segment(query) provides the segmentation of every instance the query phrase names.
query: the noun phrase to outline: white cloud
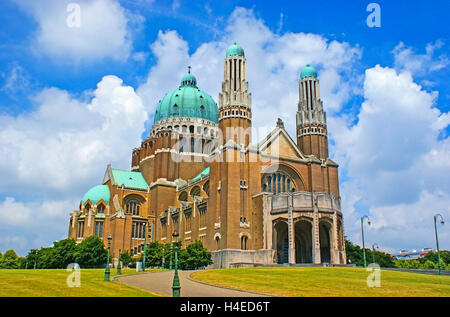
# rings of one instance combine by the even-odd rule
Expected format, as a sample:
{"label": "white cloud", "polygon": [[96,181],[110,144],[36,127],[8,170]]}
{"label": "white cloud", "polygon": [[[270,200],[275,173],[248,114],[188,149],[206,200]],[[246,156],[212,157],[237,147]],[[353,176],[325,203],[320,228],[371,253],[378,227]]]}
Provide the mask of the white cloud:
{"label": "white cloud", "polygon": [[434,43],[427,43],[425,50],[425,54],[416,54],[413,48],[406,46],[402,41],[397,45],[392,52],[394,55],[394,65],[397,70],[406,70],[417,75],[425,75],[431,72],[440,70],[448,66],[450,62],[449,58],[444,53],[435,58],[435,52],[441,48],[445,44],[439,40]]}
{"label": "white cloud", "polygon": [[[365,71],[364,92],[364,100],[358,116],[358,122],[353,126],[347,128],[342,118],[331,118],[331,127],[338,127],[334,133],[335,145],[332,149],[336,155],[335,159],[341,164],[341,170],[347,173],[348,178],[341,187],[348,234],[356,241],[360,241],[360,230],[359,217],[363,214],[356,209],[366,209],[373,221],[372,238],[381,246],[380,241],[388,248],[415,247],[429,247],[433,239],[432,215],[439,211],[445,215],[449,215],[448,203],[450,199],[448,191],[450,187],[450,179],[443,175],[450,175],[450,164],[447,159],[450,155],[450,142],[449,138],[438,140],[439,132],[449,125],[448,113],[443,114],[436,108],[437,92],[427,92],[414,82],[410,72],[397,72],[392,68],[376,66]],[[450,244],[450,236],[444,235],[441,242],[448,248]]]}
{"label": "white cloud", "polygon": [[73,209],[77,204],[77,199],[55,200],[47,200],[39,202],[26,202],[18,201],[12,197],[7,197],[2,201],[0,201],[0,217],[2,221],[0,224],[0,251],[5,251],[9,249],[13,249],[20,255],[24,256],[32,248],[46,247],[51,244],[51,241],[63,239],[67,237],[69,222],[69,216],[67,211]]}
{"label": "white cloud", "polygon": [[135,93],[133,88],[122,84],[122,80],[115,76],[105,76],[98,84],[90,102],[83,102],[71,96],[68,92],[54,88],[45,89],[35,96],[36,111],[15,117],[7,116],[0,116],[0,172],[4,176],[0,185],[0,192],[32,192],[37,191],[41,193],[81,193],[80,190],[86,191],[89,187],[99,182],[107,163],[112,163],[124,168],[129,167],[132,147],[138,145],[144,126],[144,122],[147,115],[141,100]]}
{"label": "white cloud", "polygon": [[30,75],[27,72],[21,65],[16,62],[13,62],[8,72],[1,72],[1,76],[4,80],[4,83],[0,90],[6,91],[6,92],[11,94],[12,97],[14,93],[26,91],[31,87]]}
{"label": "white cloud", "polygon": [[[450,180],[441,176],[449,170],[449,163],[443,158],[448,157],[448,141],[438,141],[438,135],[449,124],[449,115],[441,113],[436,107],[437,93],[425,91],[415,82],[409,68],[402,66],[403,71],[397,73],[394,69],[377,66],[367,70],[364,74],[358,73],[358,64],[362,53],[360,48],[344,42],[331,41],[321,35],[289,32],[280,35],[271,31],[263,20],[256,18],[252,10],[237,7],[229,18],[224,34],[215,41],[204,43],[190,54],[187,42],[175,31],[159,32],[157,40],[150,46],[156,58],[156,64],[150,69],[147,79],[137,90],[150,114],[154,113],[158,100],[177,86],[188,65],[192,66],[192,72],[196,75],[199,87],[212,95],[216,100],[221,87],[225,50],[234,40],[243,46],[247,59],[247,75],[253,99],[253,127],[274,127],[276,117],[282,117],[291,136],[295,136],[295,114],[298,98],[298,78],[301,68],[308,63],[318,68],[322,97],[329,121],[331,151],[333,157],[341,166],[341,191],[347,235],[352,241],[360,242],[359,218],[366,210],[376,224],[368,231],[368,238],[375,239],[382,248],[391,250],[405,246],[429,246],[430,228],[422,229],[422,222],[431,217],[430,213],[449,199],[444,189],[450,188]],[[360,109],[350,109],[357,113],[340,112],[348,101],[362,94],[365,100]],[[409,217],[406,226],[401,218],[408,217],[408,209],[417,213],[428,204],[429,212],[423,212],[420,217]],[[426,54],[432,56],[433,49],[429,47]],[[443,236],[443,243],[448,245],[449,239]],[[409,54],[408,59],[423,57]],[[411,236],[416,230],[424,235]],[[400,56],[402,50],[398,46],[396,50]],[[407,65],[405,56],[401,65]],[[259,134],[253,141],[261,139]]]}
{"label": "white cloud", "polygon": [[[344,42],[332,41],[318,34],[287,32],[279,35],[270,30],[263,20],[256,18],[252,10],[237,7],[229,18],[224,32],[217,40],[203,43],[190,55],[188,43],[175,31],[160,31],[150,49],[156,60],[144,81],[135,92],[115,76],[105,76],[93,93],[93,100],[83,101],[58,88],[45,89],[35,96],[36,111],[16,117],[0,116],[0,172],[3,176],[0,186],[0,191],[28,193],[38,190],[53,196],[61,194],[62,199],[44,200],[55,204],[72,201],[72,195],[79,194],[69,208],[59,205],[64,217],[88,188],[98,183],[107,163],[125,168],[129,167],[131,148],[138,144],[148,114],[153,115],[158,101],[167,92],[178,87],[181,78],[190,64],[200,87],[216,99],[221,88],[225,50],[234,40],[243,46],[247,59],[247,75],[253,99],[253,126],[274,128],[277,116],[282,118],[291,136],[295,137],[295,115],[298,99],[298,79],[301,68],[308,63],[318,68],[321,94],[328,117],[332,158],[340,164],[342,200],[346,234],[352,241],[359,242],[359,218],[364,207],[373,220],[373,226],[368,231],[368,239],[379,244],[383,248],[390,248],[430,246],[430,228],[425,224],[436,210],[448,218],[450,178],[444,176],[450,175],[450,146],[448,138],[440,141],[438,135],[450,122],[449,114],[440,112],[436,107],[437,93],[426,92],[412,78],[431,61],[433,70],[441,69],[432,57],[440,44],[429,46],[425,55],[415,54],[411,49],[398,45],[394,50],[397,72],[392,68],[376,66],[360,74],[357,67],[362,53],[360,48]],[[0,205],[1,215],[12,207],[23,211],[23,216],[5,215],[12,226],[29,220],[32,208],[41,209],[10,194]],[[347,102],[360,93],[365,99],[355,118],[341,112]],[[448,235],[442,234],[443,247],[450,248]],[[143,58],[147,51],[135,54],[136,59]],[[66,230],[67,220],[60,225]],[[35,241],[42,241],[43,237],[36,237]],[[439,61],[446,63],[444,55]]]}
{"label": "white cloud", "polygon": [[[127,26],[129,22],[130,15],[122,8],[117,0],[97,0],[91,1],[85,0],[75,1],[46,0],[40,1],[15,0],[21,7],[32,15],[38,24],[38,28],[33,45],[37,52],[62,60],[73,61],[93,61],[108,57],[117,60],[127,59],[130,54],[131,46],[131,32]],[[68,17],[73,15],[75,11],[67,11],[68,3],[74,3],[80,7],[80,27],[71,27],[67,22]]]}
{"label": "white cloud", "polygon": [[[137,89],[138,93],[143,99],[149,113],[153,115],[159,100],[168,92],[176,88],[188,65],[192,65],[192,72],[197,78],[199,88],[210,94],[216,101],[221,88],[224,61],[226,48],[235,41],[244,48],[247,59],[247,77],[253,100],[253,126],[258,128],[267,127],[273,129],[277,117],[281,117],[291,135],[295,135],[295,115],[298,99],[298,79],[301,70],[308,62],[320,70],[321,87],[325,87],[322,94],[325,103],[330,101],[329,111],[339,111],[350,96],[353,83],[348,81],[352,67],[361,57],[361,50],[346,43],[330,41],[322,36],[308,33],[287,33],[279,35],[271,31],[262,19],[257,19],[252,10],[237,7],[229,18],[223,35],[216,41],[203,43],[190,56],[187,42],[175,31],[160,31],[157,40],[151,45],[151,49],[157,60],[156,64],[150,69],[146,81]],[[255,134],[253,141],[256,142],[264,136]]]}
{"label": "white cloud", "polygon": [[72,96],[66,91],[55,88],[44,89],[32,98],[37,107],[34,112],[14,116],[0,116],[0,173],[2,177],[0,183],[0,191],[5,197],[0,203],[0,249],[14,248],[24,256],[31,247],[47,246],[54,240],[59,240],[67,237],[69,212],[77,208],[83,194],[91,187],[100,183],[107,164],[126,169],[130,167],[132,148],[139,144],[147,114],[141,100],[131,87],[124,85],[121,79],[115,76],[104,76],[92,93],[87,92],[83,95],[90,95],[89,101],[82,101]]}

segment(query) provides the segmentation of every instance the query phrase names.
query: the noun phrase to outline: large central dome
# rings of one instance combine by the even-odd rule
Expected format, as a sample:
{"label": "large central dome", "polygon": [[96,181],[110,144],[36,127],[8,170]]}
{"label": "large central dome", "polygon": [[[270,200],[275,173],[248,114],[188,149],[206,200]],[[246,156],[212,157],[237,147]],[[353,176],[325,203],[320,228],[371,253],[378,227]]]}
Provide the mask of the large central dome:
{"label": "large central dome", "polygon": [[172,117],[189,117],[202,118],[217,123],[218,121],[218,108],[216,103],[210,95],[204,92],[197,87],[197,81],[194,75],[189,73],[184,75],[178,88],[168,93],[159,101],[154,118],[154,123]]}

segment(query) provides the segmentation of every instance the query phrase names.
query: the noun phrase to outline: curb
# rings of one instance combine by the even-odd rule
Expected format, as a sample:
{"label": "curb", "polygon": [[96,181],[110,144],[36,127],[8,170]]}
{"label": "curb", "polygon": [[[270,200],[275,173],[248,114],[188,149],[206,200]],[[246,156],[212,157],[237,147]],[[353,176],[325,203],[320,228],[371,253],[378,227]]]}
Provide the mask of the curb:
{"label": "curb", "polygon": [[165,272],[163,271],[158,271],[150,272],[146,271],[144,272],[134,273],[126,274],[116,275],[112,277],[111,278],[112,282],[113,281],[117,278],[131,276],[139,275],[144,274],[151,274],[161,272]]}
{"label": "curb", "polygon": [[[200,271],[195,271],[186,276],[186,278],[193,282],[202,284],[214,287],[230,290],[237,291],[245,293],[255,294],[256,295],[260,295],[266,297],[282,297],[280,296],[274,295],[272,294],[262,293],[251,291],[234,288],[225,286],[216,285],[201,281],[194,279],[191,275]],[[204,271],[206,270],[201,270]]]}

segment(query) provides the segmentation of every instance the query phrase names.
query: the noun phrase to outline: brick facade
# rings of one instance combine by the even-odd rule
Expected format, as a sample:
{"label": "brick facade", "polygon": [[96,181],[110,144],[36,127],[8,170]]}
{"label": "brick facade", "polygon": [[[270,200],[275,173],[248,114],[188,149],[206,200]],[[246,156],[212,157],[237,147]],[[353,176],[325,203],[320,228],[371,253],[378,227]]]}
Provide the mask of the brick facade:
{"label": "brick facade", "polygon": [[[225,58],[222,91],[219,95],[218,123],[200,118],[170,117],[155,123],[148,137],[132,153],[131,171],[140,173],[148,184],[145,189],[116,184],[111,167],[107,168],[103,184],[110,188],[109,204],[102,200],[95,203],[87,201],[70,214],[69,236],[78,242],[90,235],[98,234],[105,242],[108,235],[112,236],[111,255],[116,259],[120,250],[129,250],[136,256],[143,252],[144,240],[171,243],[174,230],[179,232],[183,246],[200,239],[205,247],[213,252],[214,267],[223,267],[281,263],[323,263],[346,264],[342,215],[339,190],[338,167],[328,156],[326,117],[320,98],[318,80],[314,77],[300,79],[296,142],[289,136],[280,119],[273,131],[256,146],[250,145],[251,135],[248,129],[252,127],[251,95],[248,91],[244,55],[232,55]],[[95,232],[95,222],[103,222],[103,232]],[[101,203],[107,208],[101,214],[96,209]],[[131,211],[133,204],[139,204],[139,213]],[[91,209],[85,210],[88,203]],[[147,234],[145,238],[143,223]]]}

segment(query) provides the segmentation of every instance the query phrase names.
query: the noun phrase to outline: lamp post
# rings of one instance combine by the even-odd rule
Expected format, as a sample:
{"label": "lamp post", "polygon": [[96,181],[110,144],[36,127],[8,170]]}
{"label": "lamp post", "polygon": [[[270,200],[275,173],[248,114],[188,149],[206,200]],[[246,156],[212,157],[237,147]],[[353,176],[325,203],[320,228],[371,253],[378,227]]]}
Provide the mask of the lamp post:
{"label": "lamp post", "polygon": [[361,225],[362,239],[363,255],[364,267],[365,269],[367,265],[366,260],[365,250],[364,239],[364,234],[363,223],[365,218],[367,218],[368,225],[370,225],[370,221],[368,216],[364,216],[362,217],[361,218]]}
{"label": "lamp post", "polygon": [[108,246],[107,261],[105,271],[104,281],[110,281],[110,271],[109,267],[110,253],[110,249],[112,237],[110,234],[107,239],[108,241]]}
{"label": "lamp post", "polygon": [[434,222],[435,234],[436,244],[438,256],[438,261],[439,275],[443,274],[442,273],[442,270],[440,258],[440,254],[438,238],[437,228],[436,221],[437,217],[440,217],[441,221],[440,220],[441,224],[444,224],[444,220],[441,214],[435,214],[434,217]]}
{"label": "lamp post", "polygon": [[144,226],[144,246],[143,263],[143,269],[142,269],[145,273],[146,263],[146,245],[147,229],[147,223],[145,223]]}
{"label": "lamp post", "polygon": [[177,231],[175,230],[172,235],[173,237],[175,252],[175,269],[173,282],[172,289],[172,293],[173,297],[180,297],[180,284],[178,274],[178,246],[177,244],[179,235]]}
{"label": "lamp post", "polygon": [[36,249],[35,251],[34,254],[35,252],[34,263],[34,268],[33,268],[35,271],[37,264],[37,256],[38,252]]}
{"label": "lamp post", "polygon": [[173,248],[171,244],[170,247],[170,251],[169,266],[169,270],[172,270],[172,262],[173,252]]}
{"label": "lamp post", "polygon": [[375,255],[374,257],[375,253],[375,245],[378,250],[379,247],[377,243],[374,243],[372,246],[372,253],[373,263],[375,263]]}
{"label": "lamp post", "polygon": [[120,260],[121,254],[121,250],[119,249],[118,265],[117,266],[117,275],[121,275],[121,264]]}
{"label": "lamp post", "polygon": [[223,267],[223,256],[222,241],[222,237],[220,237],[220,269],[224,268]]}

